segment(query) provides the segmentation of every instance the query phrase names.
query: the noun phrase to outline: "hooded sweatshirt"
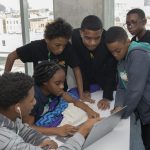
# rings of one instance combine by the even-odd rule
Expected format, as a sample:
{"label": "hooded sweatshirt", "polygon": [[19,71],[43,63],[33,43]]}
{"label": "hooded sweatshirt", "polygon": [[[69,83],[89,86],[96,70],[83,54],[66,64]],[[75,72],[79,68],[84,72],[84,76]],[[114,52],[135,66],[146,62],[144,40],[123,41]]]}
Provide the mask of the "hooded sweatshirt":
{"label": "hooded sweatshirt", "polygon": [[143,124],[150,124],[150,44],[146,43],[142,43],[132,42],[128,48],[128,52],[125,58],[118,63],[118,68],[119,82],[116,94],[115,102],[115,106],[124,106],[126,105],[127,107],[124,114],[124,118],[126,118],[131,115],[132,112],[137,111],[141,120]]}

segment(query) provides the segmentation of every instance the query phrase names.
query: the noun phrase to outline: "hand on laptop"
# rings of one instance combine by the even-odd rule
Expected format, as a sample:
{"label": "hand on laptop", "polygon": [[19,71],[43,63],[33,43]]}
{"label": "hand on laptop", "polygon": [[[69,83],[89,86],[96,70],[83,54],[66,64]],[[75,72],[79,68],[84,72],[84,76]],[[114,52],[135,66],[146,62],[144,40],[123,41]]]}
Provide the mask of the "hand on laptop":
{"label": "hand on laptop", "polygon": [[59,136],[68,136],[69,135],[70,136],[74,134],[76,131],[77,133],[78,128],[77,127],[66,124],[67,125],[65,125],[61,127],[59,127],[57,128]]}
{"label": "hand on laptop", "polygon": [[122,109],[122,107],[121,106],[117,106],[109,112],[113,113],[117,112]]}
{"label": "hand on laptop", "polygon": [[97,103],[97,107],[100,109],[105,110],[110,108],[110,101],[108,99],[104,98],[102,99]]}
{"label": "hand on laptop", "polygon": [[101,120],[98,116],[97,118],[89,119],[79,128],[78,132],[84,136],[85,137],[86,137],[92,128],[95,123]]}

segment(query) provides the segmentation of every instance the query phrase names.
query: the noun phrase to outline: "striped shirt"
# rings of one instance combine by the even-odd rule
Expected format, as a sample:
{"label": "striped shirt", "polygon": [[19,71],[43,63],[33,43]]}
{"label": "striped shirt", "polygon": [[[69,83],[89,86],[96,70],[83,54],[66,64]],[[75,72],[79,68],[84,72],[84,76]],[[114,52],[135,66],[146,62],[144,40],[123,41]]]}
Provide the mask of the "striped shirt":
{"label": "striped shirt", "polygon": [[[38,145],[44,141],[45,140],[49,140],[49,137],[42,134],[33,129],[27,124],[22,124],[21,120],[20,119],[16,119],[15,123],[3,115],[1,113],[0,116],[0,150],[42,150]],[[66,143],[58,148],[58,150],[81,150],[81,148],[84,142],[84,138],[81,134],[77,133],[72,137]],[[49,149],[45,147],[44,150]]]}

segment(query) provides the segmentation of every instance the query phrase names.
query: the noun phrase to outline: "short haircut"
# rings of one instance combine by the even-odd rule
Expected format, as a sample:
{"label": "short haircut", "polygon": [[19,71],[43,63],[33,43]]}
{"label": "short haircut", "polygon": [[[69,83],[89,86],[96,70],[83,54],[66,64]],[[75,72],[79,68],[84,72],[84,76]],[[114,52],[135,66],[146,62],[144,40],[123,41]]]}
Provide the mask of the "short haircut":
{"label": "short haircut", "polygon": [[81,24],[81,30],[87,29],[96,31],[102,29],[103,28],[102,21],[100,20],[101,19],[94,15],[88,15],[90,16],[86,16],[83,20]]}
{"label": "short haircut", "polygon": [[28,94],[29,90],[33,87],[34,83],[33,78],[23,73],[15,72],[17,73],[5,73],[1,76],[0,77],[0,108],[4,109],[8,109],[10,106],[14,105],[19,102],[23,100],[28,96]]}
{"label": "short haircut", "polygon": [[112,43],[117,41],[124,42],[128,39],[128,36],[125,30],[121,27],[117,26],[112,26],[114,27],[110,27],[106,32],[105,39],[106,45],[108,43]]}
{"label": "short haircut", "polygon": [[48,23],[47,24],[45,28],[44,34],[44,38],[46,39],[50,39],[49,40],[61,37],[68,39],[71,37],[72,31],[72,26],[64,20],[61,18],[57,18],[59,19],[54,20],[54,22]]}
{"label": "short haircut", "polygon": [[51,79],[56,72],[56,71],[61,69],[64,70],[65,73],[64,66],[61,65],[56,63],[57,62],[51,61],[45,60],[47,61],[43,61],[36,66],[35,68],[33,77],[36,85],[40,86],[43,85],[44,82],[46,82]]}
{"label": "short haircut", "polygon": [[127,16],[131,14],[137,14],[141,19],[145,19],[145,14],[143,10],[138,8],[137,8],[130,10],[127,14]]}

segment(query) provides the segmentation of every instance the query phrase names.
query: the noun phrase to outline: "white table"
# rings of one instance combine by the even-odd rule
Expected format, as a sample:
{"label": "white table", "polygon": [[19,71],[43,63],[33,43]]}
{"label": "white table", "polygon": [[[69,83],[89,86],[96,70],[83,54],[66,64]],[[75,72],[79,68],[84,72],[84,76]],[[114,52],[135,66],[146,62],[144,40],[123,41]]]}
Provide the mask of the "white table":
{"label": "white table", "polygon": [[[84,150],[129,150],[130,138],[130,118],[126,119],[124,119],[120,121],[120,122],[112,131],[102,138],[100,139],[96,142],[91,145],[87,148]],[[92,98],[96,100],[97,100],[95,104],[90,104],[90,107],[94,109],[95,111],[99,112],[101,117],[106,117],[110,115],[110,110],[103,111],[99,110],[98,111],[97,104],[98,100],[100,100],[102,96],[102,91],[100,91],[92,94]],[[114,104],[114,101],[112,101],[111,104],[110,109],[112,109]],[[62,143],[58,141],[57,140],[58,144],[59,145],[63,144]]]}
{"label": "white table", "polygon": [[[129,150],[130,140],[130,118],[126,119],[123,119],[112,131],[102,138],[84,150]],[[92,108],[96,111],[100,112],[100,114],[102,117],[106,117],[110,115],[110,111],[113,107],[114,105],[114,101],[112,101],[110,106],[110,110],[103,111],[99,110],[98,109],[96,103],[95,105],[91,105],[91,109]],[[92,98],[98,101],[102,96],[102,91],[100,91],[92,94]]]}

